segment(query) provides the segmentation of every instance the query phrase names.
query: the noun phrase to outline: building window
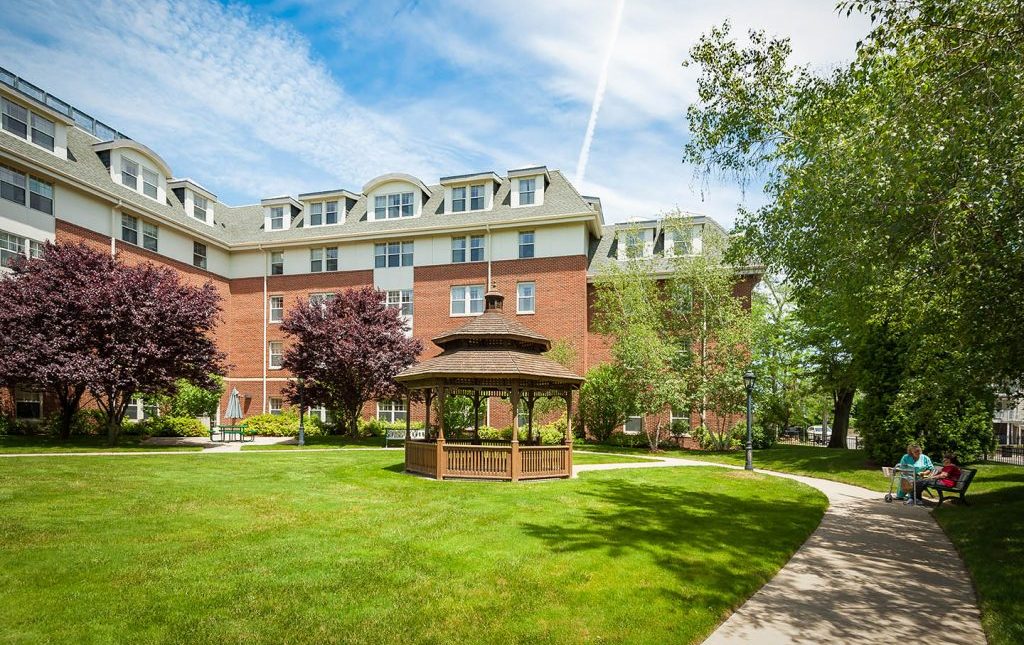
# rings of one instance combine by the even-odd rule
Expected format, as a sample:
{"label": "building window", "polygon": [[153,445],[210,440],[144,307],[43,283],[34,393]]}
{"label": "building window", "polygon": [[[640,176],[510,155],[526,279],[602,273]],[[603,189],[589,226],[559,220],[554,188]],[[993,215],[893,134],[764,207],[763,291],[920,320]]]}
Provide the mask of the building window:
{"label": "building window", "polygon": [[672,405],[670,415],[670,427],[674,433],[675,432],[677,424],[683,424],[687,431],[683,433],[689,435],[690,419],[690,415],[682,409]]}
{"label": "building window", "polygon": [[269,296],[269,323],[279,323],[283,321],[284,309],[284,296]]}
{"label": "building window", "polygon": [[476,262],[485,260],[484,243],[484,235],[469,236],[469,252],[467,256],[467,237],[460,237],[452,238],[452,263],[460,263],[468,261]]}
{"label": "building window", "polygon": [[42,419],[42,392],[23,390],[16,387],[15,394],[15,410],[16,418],[21,419]]}
{"label": "building window", "polygon": [[198,268],[207,269],[207,246],[198,242],[193,242],[193,265]]}
{"label": "building window", "polygon": [[535,235],[533,231],[519,232],[519,259],[532,258],[535,256]]}
{"label": "building window", "polygon": [[403,192],[376,196],[374,214],[376,220],[400,218],[401,217],[410,217],[414,214],[413,209],[413,192]]}
{"label": "building window", "polygon": [[283,399],[279,397],[269,397],[268,400],[269,413],[273,415],[278,415],[282,414],[283,403]]}
{"label": "building window", "polygon": [[320,226],[323,222],[323,203],[310,203],[309,220],[309,226]]}
{"label": "building window", "polygon": [[338,223],[338,201],[328,201],[325,205],[325,224],[330,225]]}
{"label": "building window", "polygon": [[323,269],[323,249],[310,249],[310,272],[321,272]]}
{"label": "building window", "polygon": [[338,271],[338,247],[329,247],[325,249],[326,265],[326,271]]}
{"label": "building window", "polygon": [[128,215],[122,214],[122,226],[121,239],[132,244],[137,245],[138,243],[138,222],[137,218]]}
{"label": "building window", "polygon": [[316,417],[323,423],[333,423],[333,417],[329,410],[327,410],[325,406],[322,405],[308,408],[307,416]]}
{"label": "building window", "polygon": [[25,206],[27,186],[27,175],[6,166],[0,165],[0,197]]}
{"label": "building window", "polygon": [[134,190],[138,190],[138,186],[139,164],[123,156],[121,158],[121,184]]}
{"label": "building window", "polygon": [[517,284],[517,313],[523,314],[526,313],[535,313],[535,283],[531,282],[521,282]]}
{"label": "building window", "polygon": [[0,266],[7,267],[9,262],[18,257],[26,257],[33,258],[41,257],[42,246],[39,242],[0,231]]}
{"label": "building window", "polygon": [[32,142],[52,152],[54,151],[55,131],[55,123],[34,113],[32,115]]}
{"label": "building window", "polygon": [[380,420],[394,423],[397,422],[404,422],[406,419],[406,410],[405,403],[401,401],[379,401],[377,404],[377,418]]}
{"label": "building window", "polygon": [[207,219],[208,199],[202,196],[193,194],[193,215],[195,218],[205,222]]}
{"label": "building window", "polygon": [[159,416],[158,406],[153,402],[148,402],[141,396],[133,396],[126,408],[125,418],[135,421],[152,418]]}
{"label": "building window", "polygon": [[375,268],[387,268],[403,266],[412,266],[413,262],[413,258],[414,246],[413,242],[390,242],[375,244]]}
{"label": "building window", "polygon": [[452,237],[452,263],[462,263],[466,261],[466,237]]}
{"label": "building window", "polygon": [[629,416],[623,427],[623,433],[632,435],[641,433],[643,429],[643,420],[642,416]]}
{"label": "building window", "polygon": [[466,187],[457,187],[452,189],[452,212],[464,212],[466,209]]}
{"label": "building window", "polygon": [[399,310],[401,315],[408,316],[413,316],[413,290],[392,290],[387,292],[387,298],[386,305]]}
{"label": "building window", "polygon": [[[158,193],[158,182],[159,182],[157,173],[144,167],[142,169],[143,189],[143,193],[147,196],[153,199],[157,199]],[[198,199],[203,199],[203,209],[205,209],[205,199],[198,196],[194,196]],[[202,217],[205,221],[205,212]],[[198,213],[195,217],[199,217]]]}
{"label": "building window", "polygon": [[284,207],[281,206],[271,207],[270,226],[271,230],[282,230],[284,227]]}
{"label": "building window", "polygon": [[519,179],[519,205],[523,206],[527,205],[531,205],[535,203],[535,194],[536,178],[531,178],[529,179]]}
{"label": "building window", "polygon": [[333,301],[336,297],[334,293],[312,293],[309,297],[309,302],[311,306],[318,306],[322,309],[326,308],[327,303]]}
{"label": "building window", "polygon": [[29,177],[29,207],[36,210],[53,216],[53,197],[54,193],[52,184],[41,181],[33,177]]}
{"label": "building window", "polygon": [[485,285],[471,285],[469,286],[459,286],[451,288],[451,304],[450,311],[451,315],[469,315],[483,313]]}
{"label": "building window", "polygon": [[485,196],[484,185],[475,185],[470,187],[470,196],[471,194],[470,206],[471,210],[482,210],[484,207]]}
{"label": "building window", "polygon": [[271,369],[280,369],[283,365],[283,343],[279,341],[272,341],[268,343],[269,358],[268,367]]}
{"label": "building window", "polygon": [[22,138],[27,138],[28,134],[28,110],[25,108],[4,98],[0,98],[0,103],[2,103],[2,129]]}
{"label": "building window", "polygon": [[271,252],[270,256],[271,260],[270,261],[271,275],[283,275],[284,261],[283,252]]}
{"label": "building window", "polygon": [[155,252],[158,250],[158,227],[147,222],[143,222],[143,247],[148,250]]}

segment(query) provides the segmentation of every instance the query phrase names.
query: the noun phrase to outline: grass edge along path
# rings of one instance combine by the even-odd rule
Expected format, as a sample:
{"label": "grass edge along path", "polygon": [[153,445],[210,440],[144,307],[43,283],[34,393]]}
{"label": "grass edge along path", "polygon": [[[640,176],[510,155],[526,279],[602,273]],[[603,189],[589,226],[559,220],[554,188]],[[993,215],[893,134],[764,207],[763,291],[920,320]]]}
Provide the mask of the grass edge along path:
{"label": "grass edge along path", "polygon": [[203,448],[197,446],[145,445],[141,443],[146,438],[129,435],[120,437],[118,445],[112,447],[107,445],[106,437],[96,436],[73,436],[67,440],[62,440],[56,437],[47,435],[0,435],[0,454],[73,453],[135,452],[172,451],[199,451]]}

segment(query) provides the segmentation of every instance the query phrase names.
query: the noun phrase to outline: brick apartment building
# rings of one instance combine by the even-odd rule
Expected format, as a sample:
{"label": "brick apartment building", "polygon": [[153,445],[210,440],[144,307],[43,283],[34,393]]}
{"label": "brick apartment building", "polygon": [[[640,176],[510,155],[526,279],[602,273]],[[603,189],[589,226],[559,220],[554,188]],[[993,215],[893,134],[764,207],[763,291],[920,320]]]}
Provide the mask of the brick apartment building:
{"label": "brick apartment building", "polygon": [[[372,285],[386,292],[388,304],[400,308],[414,335],[425,342],[424,358],[439,352],[429,339],[483,311],[483,294],[491,281],[506,295],[506,312],[555,341],[566,340],[575,347],[579,374],[608,358],[607,343],[591,331],[592,278],[603,263],[616,261],[623,225],[605,225],[600,199],[581,195],[560,172],[541,166],[443,177],[430,186],[409,174],[391,173],[368,180],[358,191],[337,189],[263,199],[257,204],[230,207],[193,179],[176,177],[159,154],[0,68],[0,260],[4,265],[12,254],[36,255],[44,241],[82,241],[132,262],[154,262],[175,268],[188,281],[214,284],[223,299],[224,314],[217,336],[231,366],[226,389],[238,388],[246,415],[278,411],[285,405],[281,392],[290,375],[279,366],[287,342],[278,323],[301,300],[329,297],[353,286]],[[638,224],[645,256],[671,253],[675,244],[656,219]],[[29,417],[51,413],[41,394],[20,388],[15,396],[18,415]],[[380,401],[367,406],[363,416],[404,418],[402,403]],[[748,298],[760,275],[754,270],[738,274],[736,293]],[[512,419],[507,404],[490,406],[488,424],[507,425]],[[701,232],[717,223],[698,216],[690,252],[700,252]],[[145,413],[141,402],[128,410],[137,419]],[[643,421],[635,418],[626,430],[637,431]],[[413,418],[422,418],[422,410],[413,409]]]}

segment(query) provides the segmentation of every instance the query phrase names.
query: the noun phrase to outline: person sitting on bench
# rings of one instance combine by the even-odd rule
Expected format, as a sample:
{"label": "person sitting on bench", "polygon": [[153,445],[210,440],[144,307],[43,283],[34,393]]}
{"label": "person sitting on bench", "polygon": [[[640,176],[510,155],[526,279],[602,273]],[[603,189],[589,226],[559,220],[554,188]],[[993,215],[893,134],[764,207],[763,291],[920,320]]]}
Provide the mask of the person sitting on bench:
{"label": "person sitting on bench", "polygon": [[[904,477],[901,481],[901,487],[897,495],[897,499],[902,500],[913,494],[914,486],[913,480],[915,479],[919,482],[920,478],[930,476],[933,468],[933,464],[929,457],[922,452],[921,448],[918,444],[912,443],[907,446],[907,452],[898,463],[897,467],[902,469],[906,472],[912,472],[916,473],[916,477]],[[907,503],[911,503],[908,498]]]}
{"label": "person sitting on bench", "polygon": [[931,477],[927,479],[918,480],[916,483],[915,494],[916,500],[920,502],[924,487],[937,485],[949,488],[955,487],[961,475],[961,471],[955,463],[956,459],[954,453],[945,453],[943,457],[943,467]]}

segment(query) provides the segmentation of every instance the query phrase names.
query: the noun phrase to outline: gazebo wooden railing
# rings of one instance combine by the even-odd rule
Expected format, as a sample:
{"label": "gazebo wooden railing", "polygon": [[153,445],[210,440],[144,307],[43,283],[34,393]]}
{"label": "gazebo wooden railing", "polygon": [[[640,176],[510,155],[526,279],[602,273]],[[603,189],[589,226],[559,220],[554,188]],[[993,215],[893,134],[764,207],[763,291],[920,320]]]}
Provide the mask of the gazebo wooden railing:
{"label": "gazebo wooden railing", "polygon": [[[502,295],[491,290],[485,295],[486,309],[482,315],[459,328],[436,337],[433,342],[443,349],[441,354],[412,366],[395,377],[406,389],[406,410],[411,411],[412,396],[421,394],[425,404],[426,440],[411,439],[411,414],[406,414],[405,471],[442,479],[451,478],[511,480],[572,477],[572,415],[573,391],[578,389],[584,379],[541,354],[551,347],[549,339],[502,315]],[[536,401],[542,398],[562,398],[566,408],[566,428],[561,445],[520,444],[518,414],[521,400],[526,406],[528,437],[533,438],[533,412]],[[437,414],[436,437],[431,438],[431,418],[433,403],[442,411],[448,396],[466,396],[472,401],[474,422],[472,438],[446,439],[443,414]],[[510,441],[479,439],[480,405],[492,397],[508,398],[512,410],[513,426]]]}

